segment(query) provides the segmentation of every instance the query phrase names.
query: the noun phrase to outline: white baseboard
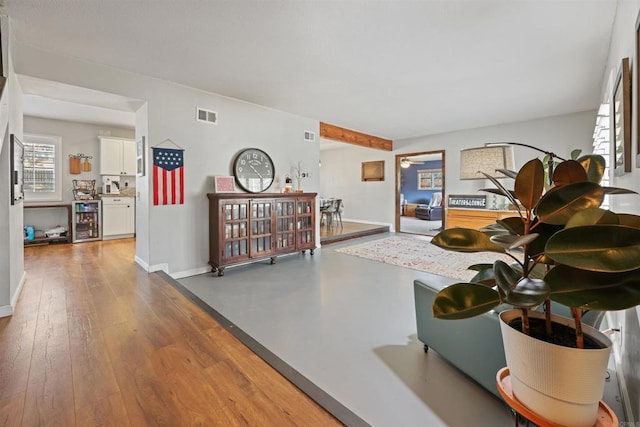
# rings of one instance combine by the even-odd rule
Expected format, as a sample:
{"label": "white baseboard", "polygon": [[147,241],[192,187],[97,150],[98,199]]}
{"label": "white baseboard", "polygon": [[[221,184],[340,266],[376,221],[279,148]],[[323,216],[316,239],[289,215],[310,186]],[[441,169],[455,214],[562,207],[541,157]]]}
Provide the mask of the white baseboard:
{"label": "white baseboard", "polygon": [[168,274],[169,274],[168,265],[167,263],[160,263],[162,264],[149,265],[147,270],[149,273],[157,271],[163,271]]}
{"label": "white baseboard", "polygon": [[197,275],[204,274],[211,272],[211,266],[204,266],[206,267],[201,267],[194,269],[187,270],[170,274],[170,277],[177,280],[183,278]]}
{"label": "white baseboard", "polygon": [[5,317],[11,316],[13,312],[11,305],[6,305],[8,306],[1,306],[0,309],[0,318]]}
{"label": "white baseboard", "polygon": [[149,272],[149,265],[139,257],[135,255],[134,260],[135,262],[142,267],[145,271]]}
{"label": "white baseboard", "polygon": [[11,300],[11,307],[15,308],[17,304],[20,295],[22,291],[24,285],[26,281],[26,273],[27,272],[23,271],[21,279],[17,289]]}

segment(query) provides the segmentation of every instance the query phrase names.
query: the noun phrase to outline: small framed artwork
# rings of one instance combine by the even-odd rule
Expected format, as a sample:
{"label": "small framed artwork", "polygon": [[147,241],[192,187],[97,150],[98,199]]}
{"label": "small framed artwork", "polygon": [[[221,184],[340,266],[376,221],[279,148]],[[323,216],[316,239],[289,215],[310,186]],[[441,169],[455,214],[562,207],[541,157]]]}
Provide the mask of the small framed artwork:
{"label": "small framed artwork", "polygon": [[11,205],[13,205],[24,200],[24,182],[23,171],[24,165],[23,161],[24,157],[24,147],[20,140],[14,134],[10,134],[10,165],[11,197]]}
{"label": "small framed artwork", "polygon": [[368,181],[384,181],[384,161],[372,161],[368,162],[362,162],[361,177],[361,181],[365,182]]}
{"label": "small framed artwork", "polygon": [[612,128],[613,135],[612,136],[613,149],[615,161],[614,172],[617,177],[631,171],[631,98],[629,57],[622,59],[621,67],[614,86],[612,115],[613,119]]}
{"label": "small framed artwork", "polygon": [[429,169],[427,170],[417,170],[417,189],[422,190],[441,189],[443,182],[442,169]]}
{"label": "small framed artwork", "polygon": [[214,176],[214,193],[230,193],[235,192],[234,176]]}
{"label": "small framed artwork", "polygon": [[138,140],[136,142],[136,176],[145,176],[145,137],[143,136]]}

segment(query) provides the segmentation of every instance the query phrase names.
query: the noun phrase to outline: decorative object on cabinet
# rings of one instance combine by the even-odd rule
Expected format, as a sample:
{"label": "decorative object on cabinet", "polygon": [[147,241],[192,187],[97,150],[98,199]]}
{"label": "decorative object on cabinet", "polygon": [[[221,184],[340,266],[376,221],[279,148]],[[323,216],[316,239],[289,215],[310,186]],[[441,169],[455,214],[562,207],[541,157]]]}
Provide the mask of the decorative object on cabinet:
{"label": "decorative object on cabinet", "polygon": [[272,184],[274,180],[275,170],[273,161],[267,153],[262,150],[255,148],[248,148],[240,151],[233,161],[233,171],[236,181],[241,188],[250,193],[260,193],[266,191]]}
{"label": "decorative object on cabinet", "polygon": [[447,204],[449,208],[462,208],[483,209],[487,208],[487,195],[449,195]]}
{"label": "decorative object on cabinet", "polygon": [[136,141],[129,139],[106,137],[100,137],[100,175],[121,175],[136,176]]}
{"label": "decorative object on cabinet", "polygon": [[22,143],[16,136],[15,134],[10,134],[10,169],[11,195],[10,200],[12,205],[23,200],[24,200],[24,183],[23,179],[24,167],[24,148]]}
{"label": "decorative object on cabinet", "polygon": [[303,171],[302,167],[302,163],[298,160],[297,166],[294,166],[295,175],[297,183],[297,187],[295,191],[299,193],[303,191],[301,187],[301,183],[303,178],[305,178],[309,176],[309,174]]}
{"label": "decorative object on cabinet", "polygon": [[214,176],[214,193],[231,193],[235,192],[234,177],[232,176]]}
{"label": "decorative object on cabinet", "polygon": [[384,161],[371,161],[367,162],[362,162],[361,169],[361,182],[374,181],[384,181]]}
{"label": "decorative object on cabinet", "polygon": [[73,192],[74,200],[91,200],[95,199],[96,193],[95,188],[95,184],[96,180],[72,180],[73,186]]}
{"label": "decorative object on cabinet", "polygon": [[[152,147],[153,163],[153,193],[154,205],[165,205],[184,204],[184,150],[178,146],[169,138],[156,146]],[[164,148],[159,146],[166,143],[170,143],[179,148]]]}
{"label": "decorative object on cabinet", "polygon": [[143,136],[136,141],[136,176],[145,176],[145,137]]}
{"label": "decorative object on cabinet", "polygon": [[614,168],[615,175],[618,176],[631,171],[631,100],[629,58],[625,56],[622,60],[620,69],[614,87],[612,108],[613,127],[612,125],[613,135],[612,140],[615,163]]}
{"label": "decorative object on cabinet", "polygon": [[265,193],[250,195],[239,193],[232,194],[226,193],[208,194],[209,204],[209,263],[218,276],[223,276],[226,266],[268,259],[274,264],[278,255],[309,251],[313,256],[315,248],[315,212],[315,203],[316,193],[297,193]]}

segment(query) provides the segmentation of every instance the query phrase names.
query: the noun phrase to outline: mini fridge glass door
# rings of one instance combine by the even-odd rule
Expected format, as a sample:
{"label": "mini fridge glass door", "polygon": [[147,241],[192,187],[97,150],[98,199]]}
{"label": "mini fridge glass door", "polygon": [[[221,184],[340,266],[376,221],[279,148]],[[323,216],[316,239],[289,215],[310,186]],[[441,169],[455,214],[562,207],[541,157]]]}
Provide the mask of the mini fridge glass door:
{"label": "mini fridge glass door", "polygon": [[83,201],[73,201],[73,211],[72,232],[73,242],[80,242],[101,240],[101,200],[83,200]]}

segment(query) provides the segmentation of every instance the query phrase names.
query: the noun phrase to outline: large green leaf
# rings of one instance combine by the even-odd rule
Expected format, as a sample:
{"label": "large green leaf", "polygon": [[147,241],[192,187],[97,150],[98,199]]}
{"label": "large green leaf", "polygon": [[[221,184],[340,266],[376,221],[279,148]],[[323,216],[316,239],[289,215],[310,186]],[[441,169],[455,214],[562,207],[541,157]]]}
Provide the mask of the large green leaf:
{"label": "large green leaf", "polygon": [[555,186],[559,187],[579,182],[584,182],[588,181],[587,173],[583,166],[579,162],[572,160],[567,160],[558,165],[558,166],[554,171],[552,178]]}
{"label": "large green leaf", "polygon": [[549,287],[545,281],[541,279],[527,278],[522,278],[505,298],[504,302],[520,308],[533,308],[543,303],[549,297]]}
{"label": "large green leaf", "polygon": [[508,217],[497,221],[497,223],[509,231],[513,234],[520,235],[524,235],[524,221],[520,216]]}
{"label": "large green leaf", "polygon": [[628,214],[617,214],[620,226],[621,225],[623,225],[636,228],[640,228],[640,216],[636,215]]}
{"label": "large green leaf", "polygon": [[561,304],[571,307],[578,307],[583,309],[604,310],[623,310],[640,304],[640,269],[619,273],[612,273],[592,272],[565,266],[557,266],[548,273],[545,278],[551,289],[551,299]]}
{"label": "large green leaf", "polygon": [[522,277],[522,273],[513,269],[505,261],[497,260],[494,264],[493,268],[496,282],[500,294],[504,299],[509,294],[516,285],[516,284]]}
{"label": "large green leaf", "polygon": [[567,223],[565,227],[568,228],[580,226],[603,224],[619,224],[619,220],[617,215],[611,211],[600,208],[589,208],[576,213]]}
{"label": "large green leaf", "polygon": [[500,301],[499,294],[493,289],[478,284],[468,283],[458,283],[449,286],[440,291],[435,297],[432,306],[433,317],[441,319],[463,319],[473,317],[487,312],[499,305]]}
{"label": "large green leaf", "polygon": [[609,195],[630,194],[639,194],[635,191],[631,190],[622,188],[614,187],[602,187],[605,193],[605,194]]}
{"label": "large green leaf", "polygon": [[517,248],[521,248],[530,243],[538,237],[538,233],[533,233],[526,235],[522,236],[506,234],[490,236],[490,240],[500,246],[508,250],[516,249]]}
{"label": "large green leaf", "polygon": [[444,249],[459,252],[480,252],[485,251],[502,253],[506,251],[503,248],[491,242],[489,236],[477,230],[462,228],[451,228],[438,233],[431,241],[431,243]]}
{"label": "large green leaf", "polygon": [[530,210],[537,204],[544,190],[544,183],[545,179],[544,174],[544,168],[542,162],[537,158],[529,161],[521,168],[516,177],[514,189],[517,198],[525,209]]}
{"label": "large green leaf", "polygon": [[604,157],[600,155],[594,154],[589,154],[591,155],[586,155],[579,158],[577,160],[583,167],[586,170],[589,181],[598,184],[600,183],[604,175],[606,164]]}
{"label": "large green leaf", "polygon": [[556,233],[564,228],[562,225],[556,225],[537,222],[534,222],[535,228],[535,233],[538,234],[538,238],[531,242],[528,248],[530,256],[537,256],[543,253],[545,249],[546,243],[550,237]]}
{"label": "large green leaf", "polygon": [[545,251],[546,255],[558,263],[589,271],[616,272],[628,271],[640,268],[640,229],[618,225],[591,225],[564,229],[554,235],[548,240]]}
{"label": "large green leaf", "polygon": [[576,213],[582,210],[595,207],[599,207],[604,197],[604,192],[601,187],[597,184],[589,182],[581,182],[564,186],[550,191],[543,196],[535,210],[535,214],[541,222],[560,225],[564,224]]}

